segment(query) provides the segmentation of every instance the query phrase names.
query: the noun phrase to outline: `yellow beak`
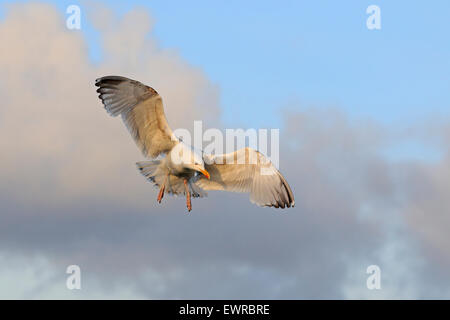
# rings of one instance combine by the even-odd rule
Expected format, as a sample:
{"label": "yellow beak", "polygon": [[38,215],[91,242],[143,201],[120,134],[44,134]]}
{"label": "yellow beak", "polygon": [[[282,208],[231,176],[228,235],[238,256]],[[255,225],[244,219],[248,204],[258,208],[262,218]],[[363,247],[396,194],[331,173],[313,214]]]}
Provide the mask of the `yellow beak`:
{"label": "yellow beak", "polygon": [[210,175],[206,170],[200,169],[198,170],[208,179],[210,179]]}

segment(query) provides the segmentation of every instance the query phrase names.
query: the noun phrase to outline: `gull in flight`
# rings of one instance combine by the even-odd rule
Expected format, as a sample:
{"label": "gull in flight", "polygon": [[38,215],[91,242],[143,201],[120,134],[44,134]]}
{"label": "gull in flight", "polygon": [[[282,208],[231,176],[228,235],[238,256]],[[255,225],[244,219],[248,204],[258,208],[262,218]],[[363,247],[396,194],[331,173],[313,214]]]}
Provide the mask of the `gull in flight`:
{"label": "gull in flight", "polygon": [[165,193],[176,195],[185,194],[188,212],[192,210],[191,197],[201,197],[206,196],[205,190],[220,190],[250,193],[250,201],[260,206],[280,208],[293,207],[295,203],[293,194],[286,180],[267,158],[257,151],[250,148],[244,148],[231,153],[220,155],[208,155],[189,146],[175,136],[169,126],[165,116],[161,96],[152,88],[134,80],[119,76],[106,76],[96,80],[97,91],[106,110],[111,116],[115,117],[120,115],[128,130],[145,157],[153,160],[137,162],[137,167],[143,176],[160,188],[157,200],[160,203]]}

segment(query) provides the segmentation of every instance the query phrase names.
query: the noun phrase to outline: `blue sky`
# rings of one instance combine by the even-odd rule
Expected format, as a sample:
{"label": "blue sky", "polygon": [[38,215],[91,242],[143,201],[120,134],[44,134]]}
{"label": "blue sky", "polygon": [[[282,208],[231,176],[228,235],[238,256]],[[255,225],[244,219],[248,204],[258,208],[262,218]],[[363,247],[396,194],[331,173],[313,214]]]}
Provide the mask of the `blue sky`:
{"label": "blue sky", "polygon": [[[414,121],[431,112],[448,113],[450,105],[450,60],[449,21],[450,3],[446,1],[421,2],[403,1],[364,1],[343,3],[334,1],[286,1],[282,2],[264,1],[194,1],[173,3],[165,1],[106,2],[119,16],[137,5],[148,9],[156,23],[154,31],[160,40],[163,47],[178,49],[182,56],[193,64],[202,68],[213,81],[220,85],[225,122],[241,118],[242,124],[248,126],[280,126],[281,120],[278,114],[280,107],[338,107],[356,116],[369,116],[386,123]],[[365,10],[369,4],[377,4],[381,7],[382,30],[367,30],[365,23],[367,16]],[[101,59],[102,54],[95,31],[84,18],[83,30],[89,39],[92,60]],[[77,1],[53,1],[61,11]],[[248,121],[249,113],[255,117]]]}
{"label": "blue sky", "polygon": [[[281,127],[283,122],[279,111],[284,108],[297,110],[312,107],[326,108],[331,107],[343,110],[355,121],[368,117],[382,123],[402,128],[418,121],[431,114],[450,115],[450,60],[449,21],[450,3],[446,1],[421,2],[403,1],[357,1],[343,3],[335,1],[195,1],[174,3],[165,1],[104,1],[119,17],[137,5],[148,10],[155,21],[154,31],[162,47],[175,49],[190,63],[201,68],[213,82],[220,87],[224,123],[249,127]],[[102,60],[102,51],[99,35],[83,14],[82,29],[90,44],[90,57],[94,63]],[[382,30],[368,30],[366,26],[366,7],[375,3],[381,8]],[[79,4],[83,11],[83,1],[48,1],[55,4],[64,15],[69,4]]]}

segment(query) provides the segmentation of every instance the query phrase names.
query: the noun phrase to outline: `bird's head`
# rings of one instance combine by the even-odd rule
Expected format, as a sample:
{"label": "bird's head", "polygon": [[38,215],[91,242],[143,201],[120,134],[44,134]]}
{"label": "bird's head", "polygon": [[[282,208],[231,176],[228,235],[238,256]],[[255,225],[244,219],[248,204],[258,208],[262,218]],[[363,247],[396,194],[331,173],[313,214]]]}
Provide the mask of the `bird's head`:
{"label": "bird's head", "polygon": [[205,164],[203,160],[202,155],[197,152],[194,150],[193,149],[191,160],[189,164],[187,166],[191,169],[196,171],[202,174],[208,179],[210,179],[210,175],[208,171],[205,168]]}
{"label": "bird's head", "polygon": [[184,167],[200,173],[204,175],[208,179],[210,179],[210,174],[205,168],[205,164],[203,160],[202,153],[196,150],[192,147],[185,144],[181,142],[176,147],[177,150],[171,153],[172,157],[172,161],[180,164]]}
{"label": "bird's head", "polygon": [[210,179],[210,175],[208,171],[206,170],[204,166],[204,162],[202,160],[201,164],[200,162],[194,163],[191,167],[191,169],[196,171],[202,174],[208,179]]}

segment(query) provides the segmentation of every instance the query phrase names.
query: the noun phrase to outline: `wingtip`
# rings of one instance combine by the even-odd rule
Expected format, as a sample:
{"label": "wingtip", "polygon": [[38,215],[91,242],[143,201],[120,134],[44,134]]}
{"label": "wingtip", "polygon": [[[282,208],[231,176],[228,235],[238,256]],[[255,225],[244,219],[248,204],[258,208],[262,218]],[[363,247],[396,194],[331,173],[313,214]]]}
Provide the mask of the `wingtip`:
{"label": "wingtip", "polygon": [[105,76],[98,78],[95,79],[95,85],[100,86],[100,82],[104,81],[105,80],[122,80],[127,79],[127,78],[119,76],[113,76],[109,75],[111,76]]}

